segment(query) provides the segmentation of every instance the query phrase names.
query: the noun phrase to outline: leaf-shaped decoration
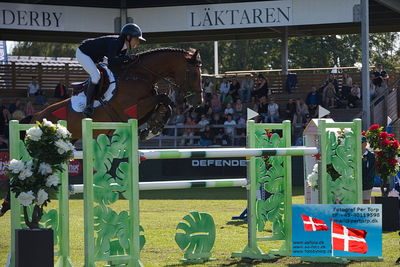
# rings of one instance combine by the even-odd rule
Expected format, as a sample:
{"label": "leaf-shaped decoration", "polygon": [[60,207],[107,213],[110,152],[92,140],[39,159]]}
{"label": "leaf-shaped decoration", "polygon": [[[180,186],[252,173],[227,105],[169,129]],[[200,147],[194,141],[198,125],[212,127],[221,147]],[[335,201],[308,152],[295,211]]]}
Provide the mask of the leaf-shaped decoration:
{"label": "leaf-shaped decoration", "polygon": [[97,171],[94,175],[94,185],[95,185],[93,189],[94,198],[94,202],[98,203],[102,203],[106,205],[107,205],[111,204],[115,202],[119,199],[119,195],[118,192],[115,192],[114,187],[116,186],[110,185],[115,182],[114,178],[109,174],[103,174]]}
{"label": "leaf-shaped decoration", "polygon": [[[122,211],[119,215],[118,222],[116,226],[117,230],[116,231],[116,236],[117,240],[114,240],[118,242],[114,242],[112,240],[110,245],[111,251],[110,255],[119,255],[128,254],[130,247],[130,231],[131,223],[130,218],[127,211]],[[143,248],[146,242],[144,234],[144,230],[142,226],[139,226],[140,235],[139,239],[140,243],[140,249],[144,249]]]}
{"label": "leaf-shaped decoration", "polygon": [[127,162],[120,162],[116,170],[116,178],[115,180],[118,185],[119,185],[117,189],[120,193],[121,192],[124,197],[124,198],[128,199],[127,191],[128,179],[131,179],[131,177],[128,177],[129,165]]}
{"label": "leaf-shaped decoration", "polygon": [[127,156],[126,153],[126,149],[125,149],[130,137],[130,132],[129,130],[124,128],[125,129],[119,129],[115,131],[112,137],[111,142],[111,148],[110,152],[113,156],[115,158],[123,158]]}
{"label": "leaf-shaped decoration", "polygon": [[111,149],[110,144],[111,144],[108,136],[102,134],[97,137],[97,138],[93,143],[93,152],[95,160],[94,161],[94,168],[97,172],[101,172],[105,173],[109,170],[111,169],[112,159],[112,155],[110,152]]}
{"label": "leaf-shaped decoration", "polygon": [[99,260],[103,260],[110,255],[110,240],[115,236],[116,230],[115,226],[118,221],[118,217],[117,213],[110,208],[103,205],[99,205],[94,208],[94,229],[97,234],[95,238],[95,257]]}
{"label": "leaf-shaped decoration", "polygon": [[207,261],[211,256],[211,250],[213,247],[215,240],[216,233],[215,230],[215,224],[213,219],[211,215],[207,213],[192,211],[187,215],[183,217],[182,221],[177,226],[177,231],[175,236],[175,240],[178,245],[184,252],[184,261],[197,263]]}
{"label": "leaf-shaped decoration", "polygon": [[25,144],[22,140],[19,140],[18,143],[19,147],[19,151],[20,159],[21,160],[25,162],[26,162],[32,159],[27,150]]}

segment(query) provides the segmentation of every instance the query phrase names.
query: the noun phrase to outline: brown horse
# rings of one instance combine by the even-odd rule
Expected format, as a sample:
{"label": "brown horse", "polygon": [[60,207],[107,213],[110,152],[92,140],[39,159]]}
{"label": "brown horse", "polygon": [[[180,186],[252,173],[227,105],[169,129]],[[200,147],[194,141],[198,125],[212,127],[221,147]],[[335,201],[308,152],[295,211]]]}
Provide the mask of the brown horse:
{"label": "brown horse", "polygon": [[[152,136],[159,134],[170,115],[170,100],[166,94],[158,94],[155,88],[155,84],[160,80],[164,80],[174,87],[178,96],[185,98],[190,105],[199,105],[203,100],[203,96],[201,88],[201,62],[198,50],[187,50],[168,48],[163,48],[148,51],[138,54],[135,61],[128,65],[122,67],[118,70],[114,72],[117,77],[117,88],[116,92],[111,100],[103,105],[95,109],[93,120],[100,122],[125,122],[131,118],[135,118],[139,120],[139,126],[147,121],[147,128],[141,131],[140,135],[141,139],[146,139]],[[62,119],[67,121],[68,129],[72,134],[73,139],[78,139],[82,136],[81,121],[84,117],[82,114],[74,111],[71,106],[71,98],[54,104],[28,118],[23,119],[20,123],[32,123],[45,119],[55,122]],[[0,217],[10,208],[9,194],[1,206],[0,213]],[[171,82],[165,78],[171,77],[175,82]],[[106,78],[104,88],[108,87],[108,82]],[[102,132],[96,131],[95,136]]]}
{"label": "brown horse", "polygon": [[[186,99],[190,105],[199,105],[203,101],[203,97],[201,87],[201,62],[198,50],[188,50],[169,48],[162,48],[151,50],[137,54],[134,62],[120,68],[114,72],[117,77],[117,88],[116,92],[111,100],[103,105],[95,109],[93,117],[93,121],[104,122],[125,122],[131,118],[137,118],[140,125],[147,122],[147,130],[141,132],[141,139],[146,139],[161,132],[170,115],[170,101],[167,95],[163,94],[158,94],[155,88],[155,84],[161,80],[165,80],[175,88],[176,94]],[[54,122],[58,120],[63,119],[67,121],[68,128],[75,140],[81,137],[81,121],[85,116],[81,113],[75,112],[71,107],[71,99],[67,99],[53,104],[42,111],[34,114],[30,122],[40,121],[44,118]],[[165,78],[171,78],[175,81],[173,82]]]}

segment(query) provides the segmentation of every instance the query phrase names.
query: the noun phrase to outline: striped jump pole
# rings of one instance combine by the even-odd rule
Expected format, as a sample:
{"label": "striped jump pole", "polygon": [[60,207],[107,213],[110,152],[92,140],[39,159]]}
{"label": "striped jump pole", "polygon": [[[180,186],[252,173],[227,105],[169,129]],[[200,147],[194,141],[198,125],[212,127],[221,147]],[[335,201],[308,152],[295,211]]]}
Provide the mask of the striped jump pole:
{"label": "striped jump pole", "polygon": [[[242,187],[247,185],[247,178],[238,178],[236,179],[218,179],[196,180],[167,181],[149,182],[139,182],[139,190],[145,191],[156,190],[169,190],[178,189],[201,188],[206,188],[229,187]],[[84,184],[76,184],[70,186],[70,194],[76,194],[84,192]],[[112,183],[111,186],[118,186],[118,183]]]}
{"label": "striped jump pole", "polygon": [[174,149],[152,150],[139,150],[140,155],[142,159],[172,159],[195,158],[215,158],[238,157],[251,157],[274,156],[294,156],[313,155],[318,153],[318,148],[314,147],[306,147],[298,146],[300,147],[276,148],[227,148],[195,149]]}

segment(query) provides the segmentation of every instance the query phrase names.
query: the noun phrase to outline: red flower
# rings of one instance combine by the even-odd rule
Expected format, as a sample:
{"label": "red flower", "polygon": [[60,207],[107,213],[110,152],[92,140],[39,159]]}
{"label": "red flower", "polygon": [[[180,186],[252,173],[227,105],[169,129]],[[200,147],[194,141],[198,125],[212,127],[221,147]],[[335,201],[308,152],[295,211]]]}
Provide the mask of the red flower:
{"label": "red flower", "polygon": [[397,150],[399,148],[399,144],[398,139],[397,141],[396,139],[392,141],[391,145],[393,149]]}
{"label": "red flower", "polygon": [[365,133],[367,132],[363,131],[362,130],[361,135],[365,136],[367,134]]}
{"label": "red flower", "polygon": [[380,142],[379,143],[380,146],[385,147],[389,146],[390,145],[390,141],[387,139],[385,139]]}
{"label": "red flower", "polygon": [[383,152],[382,151],[378,151],[377,153],[376,151],[376,155],[379,157],[383,157]]}
{"label": "red flower", "polygon": [[379,134],[379,138],[384,139],[386,139],[388,137],[388,133],[386,132],[380,132]]}
{"label": "red flower", "polygon": [[377,124],[372,125],[370,126],[369,131],[371,131],[379,129],[381,127]]}
{"label": "red flower", "polygon": [[388,134],[388,138],[393,138],[394,136],[394,134]]}
{"label": "red flower", "polygon": [[397,160],[394,158],[390,158],[388,161],[389,165],[394,166],[397,164]]}
{"label": "red flower", "polygon": [[270,138],[273,134],[274,133],[267,133],[268,138]]}

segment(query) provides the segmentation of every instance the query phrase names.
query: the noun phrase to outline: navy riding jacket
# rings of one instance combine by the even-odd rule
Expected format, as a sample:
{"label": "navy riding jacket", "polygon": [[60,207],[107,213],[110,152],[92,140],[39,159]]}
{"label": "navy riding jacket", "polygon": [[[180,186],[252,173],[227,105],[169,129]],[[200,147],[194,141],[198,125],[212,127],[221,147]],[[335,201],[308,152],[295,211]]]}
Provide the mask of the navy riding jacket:
{"label": "navy riding jacket", "polygon": [[124,45],[124,41],[123,38],[115,36],[104,36],[96,38],[84,40],[79,47],[81,51],[92,59],[94,63],[98,63],[102,61],[105,55],[108,59],[108,64],[111,65],[124,63],[127,59],[122,56],[122,49]]}

